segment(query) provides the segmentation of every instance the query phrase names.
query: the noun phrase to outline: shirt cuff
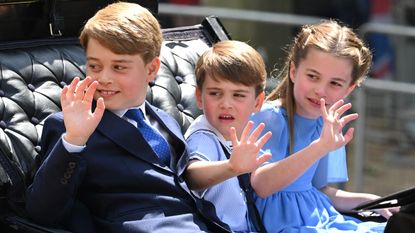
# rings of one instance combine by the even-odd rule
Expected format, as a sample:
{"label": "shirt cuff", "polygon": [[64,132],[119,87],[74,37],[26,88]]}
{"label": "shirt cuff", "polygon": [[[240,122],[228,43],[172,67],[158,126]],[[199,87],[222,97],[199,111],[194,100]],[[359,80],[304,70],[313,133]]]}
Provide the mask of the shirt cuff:
{"label": "shirt cuff", "polygon": [[86,146],[87,145],[84,145],[80,146],[71,144],[64,139],[65,134],[61,134],[63,135],[61,137],[64,148],[70,153],[78,153],[82,151]]}

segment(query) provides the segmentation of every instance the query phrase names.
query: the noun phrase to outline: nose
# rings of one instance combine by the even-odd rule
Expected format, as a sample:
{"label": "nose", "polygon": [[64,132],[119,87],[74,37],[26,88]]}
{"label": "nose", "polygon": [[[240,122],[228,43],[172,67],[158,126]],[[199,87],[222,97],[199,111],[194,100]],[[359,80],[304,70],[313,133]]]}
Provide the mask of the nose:
{"label": "nose", "polygon": [[326,95],[326,89],[324,85],[322,84],[318,84],[320,85],[316,85],[314,88],[314,91],[316,95],[320,98],[324,98]]}
{"label": "nose", "polygon": [[221,99],[219,107],[223,109],[227,109],[232,108],[232,103],[230,99],[225,97]]}
{"label": "nose", "polygon": [[102,85],[106,85],[112,83],[112,72],[109,70],[103,69],[100,73],[95,75],[96,76],[95,78],[98,82],[98,83]]}

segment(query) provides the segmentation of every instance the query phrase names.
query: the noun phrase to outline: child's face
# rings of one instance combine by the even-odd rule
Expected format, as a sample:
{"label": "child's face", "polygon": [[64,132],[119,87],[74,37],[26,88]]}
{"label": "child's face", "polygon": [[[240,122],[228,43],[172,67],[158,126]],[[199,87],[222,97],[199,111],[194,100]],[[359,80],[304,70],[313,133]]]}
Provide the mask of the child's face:
{"label": "child's face", "polygon": [[259,111],[262,105],[264,99],[264,95],[263,93],[255,97],[255,88],[252,86],[247,86],[237,83],[233,83],[224,79],[217,79],[220,81],[216,81],[207,75],[203,85],[202,90],[197,89],[196,94],[198,106],[203,110],[206,117],[210,124],[214,127],[228,140],[231,140],[229,130],[231,126],[235,127],[238,137],[240,136],[252,113]]}
{"label": "child's face", "polygon": [[351,61],[345,58],[340,58],[317,49],[311,48],[305,58],[300,61],[297,69],[292,63],[290,67],[290,78],[294,85],[294,96],[296,103],[296,113],[304,117],[312,119],[318,118],[321,114],[320,105],[320,99],[324,98],[328,107],[335,103],[337,101],[348,96],[356,85],[351,85],[352,79],[352,65]]}
{"label": "child's face", "polygon": [[149,82],[155,78],[160,64],[158,57],[146,65],[140,55],[136,55],[116,54],[102,45],[96,39],[90,39],[86,50],[87,62],[87,68],[86,73],[99,83],[93,99],[103,98],[107,109],[112,110],[118,110],[140,105],[145,101],[147,87]]}

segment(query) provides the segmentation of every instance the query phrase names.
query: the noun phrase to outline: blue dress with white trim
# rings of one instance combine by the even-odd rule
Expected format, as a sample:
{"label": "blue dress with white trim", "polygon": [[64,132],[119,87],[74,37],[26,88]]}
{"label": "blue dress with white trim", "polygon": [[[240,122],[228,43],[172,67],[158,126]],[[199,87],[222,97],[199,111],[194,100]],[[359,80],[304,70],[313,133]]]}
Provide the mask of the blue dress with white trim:
{"label": "blue dress with white trim", "polygon": [[[345,147],[339,149],[330,153],[312,165],[305,173],[292,183],[282,190],[271,195],[264,199],[256,196],[256,203],[265,226],[268,232],[300,233],[329,232],[384,232],[385,223],[367,222],[361,222],[360,220],[340,214],[334,207],[330,199],[322,192],[318,190],[330,183],[343,182],[348,181]],[[262,122],[266,125],[264,132],[270,131],[273,133],[271,138],[262,149],[271,151],[272,157],[268,162],[274,162],[283,159],[289,155],[289,133],[287,117],[285,109],[271,104],[265,104],[262,110],[254,115],[251,119],[257,125]],[[321,117],[317,119],[308,119],[295,114],[294,119],[294,153],[304,148],[319,137],[323,126],[323,121]]]}

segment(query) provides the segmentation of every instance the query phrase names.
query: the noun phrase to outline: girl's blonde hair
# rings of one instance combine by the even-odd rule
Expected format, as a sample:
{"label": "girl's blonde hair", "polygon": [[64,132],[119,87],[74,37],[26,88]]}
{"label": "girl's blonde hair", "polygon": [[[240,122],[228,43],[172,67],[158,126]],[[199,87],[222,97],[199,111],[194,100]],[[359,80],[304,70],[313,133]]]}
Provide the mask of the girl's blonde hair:
{"label": "girl's blonde hair", "polygon": [[350,85],[360,85],[368,73],[372,62],[372,54],[369,49],[352,29],[346,26],[342,26],[337,22],[333,20],[323,20],[317,24],[303,26],[291,46],[286,60],[282,70],[278,75],[281,80],[279,84],[266,98],[266,101],[279,100],[282,106],[286,108],[288,116],[288,121],[290,133],[290,150],[292,153],[293,143],[293,137],[294,125],[293,121],[295,110],[295,102],[293,94],[293,84],[289,76],[290,65],[292,64],[297,68],[302,59],[306,57],[310,48],[314,48],[324,52],[329,53],[335,56],[348,59],[352,62],[352,81]]}

